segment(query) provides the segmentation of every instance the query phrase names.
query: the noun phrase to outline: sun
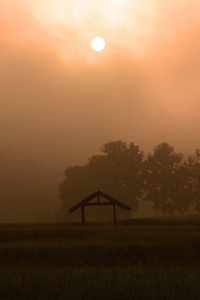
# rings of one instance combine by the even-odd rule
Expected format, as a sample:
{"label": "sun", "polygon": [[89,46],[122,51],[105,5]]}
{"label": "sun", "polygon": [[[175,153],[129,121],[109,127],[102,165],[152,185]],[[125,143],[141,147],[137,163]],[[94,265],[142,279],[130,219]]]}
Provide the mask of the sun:
{"label": "sun", "polygon": [[97,37],[93,38],[93,39],[91,43],[91,47],[92,45],[93,50],[98,51],[102,51],[105,47],[105,40],[101,37]]}

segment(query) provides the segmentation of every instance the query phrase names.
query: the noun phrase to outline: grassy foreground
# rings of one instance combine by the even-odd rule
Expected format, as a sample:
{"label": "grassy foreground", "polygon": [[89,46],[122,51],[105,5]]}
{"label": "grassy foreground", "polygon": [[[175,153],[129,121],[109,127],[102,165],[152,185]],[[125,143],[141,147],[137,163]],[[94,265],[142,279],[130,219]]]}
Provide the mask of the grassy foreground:
{"label": "grassy foreground", "polygon": [[85,227],[67,224],[0,224],[0,299],[43,299],[59,300],[64,299],[139,299],[143,300],[160,299],[198,299],[200,294],[200,221],[195,221],[136,220],[123,222],[117,227],[107,224],[91,224]]}

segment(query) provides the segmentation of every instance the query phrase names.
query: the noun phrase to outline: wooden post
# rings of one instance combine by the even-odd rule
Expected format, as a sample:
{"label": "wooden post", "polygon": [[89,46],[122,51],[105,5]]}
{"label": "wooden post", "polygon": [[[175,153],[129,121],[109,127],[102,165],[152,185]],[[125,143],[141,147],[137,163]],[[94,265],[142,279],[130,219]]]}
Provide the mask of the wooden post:
{"label": "wooden post", "polygon": [[114,224],[116,227],[116,207],[114,203],[113,208],[113,216]]}
{"label": "wooden post", "polygon": [[85,216],[84,207],[82,204],[81,209],[82,224],[84,227],[85,224]]}

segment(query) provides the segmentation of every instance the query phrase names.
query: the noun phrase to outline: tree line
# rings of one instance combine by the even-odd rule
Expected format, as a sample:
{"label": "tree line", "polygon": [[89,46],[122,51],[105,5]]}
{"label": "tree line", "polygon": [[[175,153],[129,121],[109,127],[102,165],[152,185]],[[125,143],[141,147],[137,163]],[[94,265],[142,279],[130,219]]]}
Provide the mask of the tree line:
{"label": "tree line", "polygon": [[[194,154],[186,157],[181,153],[177,153],[169,143],[165,142],[161,143],[154,148],[153,153],[146,156],[134,142],[128,143],[120,141],[109,142],[104,144],[101,150],[102,154],[92,156],[84,166],[79,166],[67,167],[65,171],[65,179],[59,186],[63,212],[68,213],[68,209],[95,191],[100,190],[123,202],[132,208],[132,213],[138,210],[140,201],[148,201],[152,203],[152,208],[158,212],[171,216],[178,212],[183,216],[192,206],[198,212],[200,212],[200,150],[196,150]],[[91,209],[90,214],[95,216],[100,214],[95,210]],[[105,211],[101,213],[105,216],[108,213]],[[123,217],[123,210],[120,212]]]}

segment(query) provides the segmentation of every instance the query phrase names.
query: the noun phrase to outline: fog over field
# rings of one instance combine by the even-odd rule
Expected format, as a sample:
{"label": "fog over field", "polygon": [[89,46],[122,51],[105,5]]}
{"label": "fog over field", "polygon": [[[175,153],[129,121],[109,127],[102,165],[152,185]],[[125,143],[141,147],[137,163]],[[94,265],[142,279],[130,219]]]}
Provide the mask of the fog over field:
{"label": "fog over field", "polygon": [[[158,144],[165,141],[171,144],[178,151],[188,154],[193,154],[196,148],[200,148],[200,120],[199,116],[200,106],[200,6],[198,1],[171,0],[161,4],[154,0],[140,2],[128,0],[124,2],[102,1],[95,6],[88,0],[83,5],[81,1],[55,1],[33,1],[28,0],[10,1],[2,0],[0,4],[0,156],[1,163],[0,174],[0,222],[9,222],[54,220],[59,211],[60,202],[58,185],[64,180],[64,170],[67,166],[84,165],[92,155],[100,153],[100,149],[104,143],[117,140],[136,143],[147,155]],[[104,36],[106,48],[100,53],[93,52],[90,45],[92,38],[97,35]]]}

